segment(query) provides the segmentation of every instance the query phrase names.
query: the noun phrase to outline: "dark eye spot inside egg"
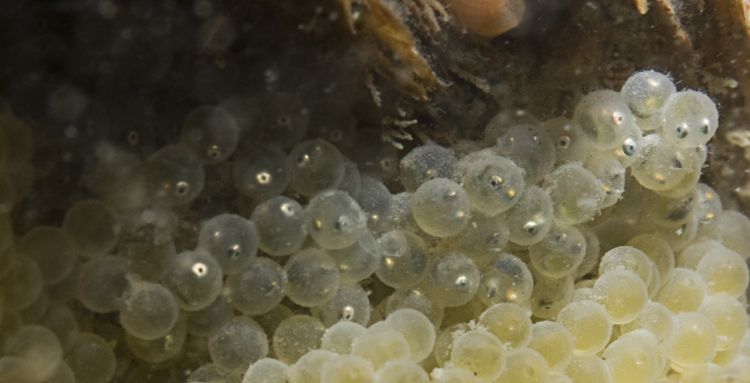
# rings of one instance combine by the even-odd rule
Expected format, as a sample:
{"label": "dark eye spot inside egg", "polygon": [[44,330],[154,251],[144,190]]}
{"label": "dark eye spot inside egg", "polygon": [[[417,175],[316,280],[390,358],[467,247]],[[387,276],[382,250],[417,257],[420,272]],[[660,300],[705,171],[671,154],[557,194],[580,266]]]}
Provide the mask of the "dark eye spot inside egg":
{"label": "dark eye spot inside egg", "polygon": [[560,136],[558,139],[557,144],[558,148],[565,149],[566,149],[570,146],[571,140],[572,139],[568,136]]}
{"label": "dark eye spot inside egg", "polygon": [[622,148],[624,154],[628,156],[631,156],[635,154],[636,150],[636,145],[633,139],[631,138],[627,138],[624,142]]}
{"label": "dark eye spot inside egg", "polygon": [[682,125],[680,125],[675,128],[675,131],[678,138],[684,138],[687,136],[688,132],[687,128]]}
{"label": "dark eye spot inside egg", "polygon": [[184,181],[178,181],[175,185],[174,192],[176,196],[181,197],[186,196],[189,192],[190,187],[188,183]]}

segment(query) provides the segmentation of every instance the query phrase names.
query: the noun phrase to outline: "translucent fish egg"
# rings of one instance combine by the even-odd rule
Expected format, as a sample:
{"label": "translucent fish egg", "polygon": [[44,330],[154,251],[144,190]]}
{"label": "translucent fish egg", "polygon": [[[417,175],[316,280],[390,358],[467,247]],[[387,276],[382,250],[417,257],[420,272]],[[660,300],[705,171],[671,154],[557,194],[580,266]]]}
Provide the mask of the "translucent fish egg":
{"label": "translucent fish egg", "polygon": [[243,383],[287,383],[289,378],[289,366],[284,363],[272,358],[264,358],[252,363],[245,373],[242,382]]}
{"label": "translucent fish egg", "polygon": [[625,167],[629,167],[638,161],[642,154],[644,149],[643,134],[641,128],[634,124],[623,126],[625,133],[623,138],[616,147],[609,152],[616,159]]}
{"label": "translucent fish egg", "polygon": [[699,274],[692,270],[678,267],[673,269],[665,278],[655,300],[663,304],[674,313],[679,313],[685,311],[695,311],[700,307],[707,292],[707,286]]}
{"label": "translucent fish egg", "polygon": [[549,194],[555,211],[555,218],[567,224],[578,224],[590,220],[599,212],[606,197],[604,185],[592,172],[577,164],[566,164],[557,168],[545,179],[544,188]]}
{"label": "translucent fish egg", "polygon": [[564,117],[558,117],[543,122],[541,126],[548,131],[554,142],[556,151],[556,163],[561,164],[571,162],[578,162],[583,163],[587,157],[593,150],[588,140],[584,137],[582,132],[568,119]]}
{"label": "translucent fish egg", "polygon": [[129,334],[125,334],[125,340],[128,350],[138,359],[150,363],[162,363],[177,358],[183,350],[187,333],[186,321],[181,318],[175,325],[166,335],[152,340],[144,340],[136,338]]}
{"label": "translucent fish egg", "polygon": [[574,291],[574,282],[571,275],[556,279],[549,278],[535,274],[533,289],[530,300],[530,306],[534,316],[544,319],[551,319],[555,317],[564,306],[572,300]]}
{"label": "translucent fish egg", "polygon": [[208,306],[200,310],[189,312],[187,314],[187,331],[192,335],[203,337],[207,337],[230,320],[234,315],[234,309],[224,296],[220,295]]}
{"label": "translucent fish egg", "polygon": [[695,367],[712,360],[715,355],[718,338],[713,324],[709,318],[702,313],[696,312],[685,312],[677,315],[676,321],[677,325],[674,338],[667,349],[667,356],[671,363],[682,369],[686,368]]}
{"label": "translucent fish egg", "polygon": [[292,301],[302,306],[308,307],[317,306],[331,299],[337,292],[340,282],[338,267],[333,259],[320,250],[312,248],[307,248],[293,255],[284,266],[283,270],[287,281],[286,294]]}
{"label": "translucent fish egg", "polygon": [[342,284],[338,289],[331,299],[319,306],[312,308],[312,313],[321,320],[327,328],[340,321],[350,321],[364,325],[370,321],[371,307],[370,300],[367,292],[357,284]]}
{"label": "translucent fish egg", "polygon": [[326,328],[320,320],[311,316],[297,314],[299,315],[293,315],[280,322],[273,335],[272,342],[272,346],[274,353],[279,360],[290,364],[296,362],[309,351],[320,347],[322,337],[325,332]]}
{"label": "translucent fish egg", "polygon": [[356,198],[357,201],[367,216],[368,226],[373,230],[382,231],[386,223],[386,215],[390,208],[392,197],[390,192],[386,186],[380,181],[368,175],[361,176],[361,189]]}
{"label": "translucent fish egg", "polygon": [[251,220],[256,223],[256,227],[258,247],[264,252],[273,256],[280,256],[292,254],[301,248],[307,236],[305,222],[304,209],[297,201],[283,196],[278,196],[265,201],[257,206],[251,216]]}
{"label": "translucent fish egg", "polygon": [[343,157],[337,148],[331,144],[321,139],[299,142],[289,154],[291,173],[290,187],[304,196],[311,197],[316,193],[323,190],[337,187],[342,180],[345,169]]}
{"label": "translucent fish egg", "polygon": [[750,237],[746,235],[750,227],[750,219],[740,212],[729,210],[724,210],[716,219],[714,223],[708,232],[708,237],[721,241],[722,244],[741,255],[746,261],[750,256]]}
{"label": "translucent fish egg", "polygon": [[714,294],[719,293],[723,293],[735,297],[742,295],[747,290],[749,278],[747,265],[740,255],[726,248],[716,248],[711,251],[707,252],[697,264],[696,269],[703,279],[709,292]]}
{"label": "translucent fish egg", "polygon": [[506,360],[506,366],[504,371],[501,375],[499,381],[511,383],[544,383],[550,370],[550,368],[545,358],[538,352],[532,349],[523,347],[508,353]]}
{"label": "translucent fish egg", "polygon": [[474,261],[479,268],[483,267],[501,255],[508,241],[509,231],[503,216],[499,215],[493,217],[489,217],[481,214],[475,214],[462,232],[456,236],[456,243],[457,247]]}
{"label": "translucent fish egg", "polygon": [[414,192],[423,184],[428,181],[437,178],[452,178],[454,173],[454,168],[456,164],[456,156],[451,150],[435,144],[428,144],[416,148],[411,151],[402,158],[399,164],[400,174],[400,180],[407,192]]}
{"label": "translucent fish egg", "polygon": [[528,343],[531,329],[531,311],[516,304],[508,303],[498,303],[487,308],[479,317],[478,323],[483,326],[505,344],[511,348],[516,348],[524,346]]}
{"label": "translucent fish egg", "polygon": [[[346,161],[343,178],[337,187],[337,189],[347,193],[356,200],[358,200],[362,191],[362,175],[356,164],[350,161]],[[380,199],[376,199],[376,201],[380,201]]]}
{"label": "translucent fish egg", "polygon": [[621,334],[639,329],[645,330],[651,332],[655,337],[658,344],[662,346],[667,345],[672,338],[676,327],[675,316],[666,306],[658,302],[651,301],[646,305],[638,316],[632,321],[626,324],[620,326]]}
{"label": "translucent fish egg", "polygon": [[483,214],[491,216],[509,209],[519,200],[525,188],[524,171],[509,159],[498,156],[490,156],[471,163],[463,177],[463,186],[469,197],[473,208]]}
{"label": "translucent fish egg", "polygon": [[312,238],[319,246],[329,249],[342,249],[352,245],[367,231],[367,218],[358,203],[345,192],[334,190],[330,190],[319,193],[311,199],[306,209],[307,221],[307,230]]}
{"label": "translucent fish egg", "polygon": [[651,190],[660,191],[671,189],[677,185],[694,170],[699,168],[702,164],[696,156],[687,149],[674,147],[656,134],[645,136],[643,142],[643,151],[641,157],[630,167],[632,174],[641,185]]}
{"label": "translucent fish egg", "polygon": [[380,244],[370,232],[363,235],[355,244],[344,249],[332,250],[327,251],[328,255],[332,257],[337,263],[342,282],[358,282],[372,275],[378,268],[380,264],[383,252]]}
{"label": "translucent fish egg", "polygon": [[75,265],[77,256],[77,250],[66,231],[58,228],[47,226],[37,226],[24,235],[18,242],[16,251],[20,254],[36,261],[45,283],[46,284],[54,284],[59,282],[66,278],[72,271]]}
{"label": "translucent fish egg", "polygon": [[540,353],[546,359],[549,366],[555,369],[564,369],[572,358],[575,345],[575,339],[569,330],[560,323],[552,321],[542,321],[534,323],[531,327],[531,332],[528,347]]}
{"label": "translucent fish egg", "polygon": [[3,345],[2,347],[4,356],[17,358],[22,372],[29,377],[30,381],[44,381],[52,376],[62,360],[62,349],[59,341],[53,332],[44,327],[36,325],[26,325],[9,334],[4,336]]}
{"label": "translucent fish egg", "polygon": [[82,266],[77,279],[77,297],[82,304],[88,309],[95,312],[102,313],[112,312],[117,310],[129,284],[127,277],[128,269],[126,261],[122,258],[111,256],[97,257],[87,262]]}
{"label": "translucent fish egg", "polygon": [[444,308],[433,302],[421,289],[396,289],[386,300],[385,314],[388,315],[400,309],[408,308],[416,310],[428,317],[435,326],[439,326],[442,322],[444,315]]}
{"label": "translucent fish egg", "polygon": [[548,277],[557,278],[568,275],[572,275],[583,260],[586,252],[586,240],[582,233],[573,226],[554,224],[547,235],[539,242],[529,247],[529,256],[531,263],[539,273],[543,274]]}
{"label": "translucent fish egg", "polygon": [[604,358],[612,373],[613,382],[635,382],[639,381],[644,382],[653,381],[657,378],[664,368],[665,360],[663,353],[656,345],[656,341],[652,334],[646,331],[640,330],[623,335],[609,345],[603,354]]}
{"label": "translucent fish egg", "polygon": [[429,377],[423,368],[419,364],[406,360],[395,360],[387,362],[387,363],[377,371],[375,383],[429,383],[430,381]]}
{"label": "translucent fish egg", "polygon": [[163,336],[169,332],[178,320],[179,314],[179,306],[173,294],[160,284],[138,281],[134,281],[130,283],[120,306],[120,324],[131,335],[144,340],[152,340]]}
{"label": "translucent fish egg", "polygon": [[22,310],[32,305],[39,297],[42,293],[42,289],[44,281],[42,274],[36,261],[27,257],[21,257],[13,259],[7,274],[0,282],[0,292],[3,298],[4,306],[16,310]]}
{"label": "translucent fish egg", "polygon": [[292,92],[274,91],[261,96],[262,123],[264,124],[267,136],[264,138],[284,148],[292,147],[296,143],[302,140],[309,127],[310,111],[300,95]]}
{"label": "translucent fish egg", "polygon": [[697,183],[697,204],[695,213],[699,218],[699,222],[702,227],[701,231],[712,225],[714,221],[723,210],[723,207],[721,199],[716,191],[708,185],[704,183]]}
{"label": "translucent fish egg", "polygon": [[649,257],[642,251],[636,248],[629,246],[619,246],[607,251],[601,258],[599,266],[599,274],[602,275],[608,271],[619,269],[632,271],[640,277],[647,286],[650,282],[652,277],[652,263]]}
{"label": "translucent fish egg", "polygon": [[595,294],[599,301],[605,308],[609,314],[614,324],[623,324],[631,321],[636,318],[648,301],[648,296],[646,285],[638,275],[629,270],[619,269],[615,269],[602,274],[595,283],[593,288]]}
{"label": "translucent fish egg", "polygon": [[343,355],[347,354],[351,352],[352,343],[356,338],[367,330],[363,325],[350,321],[338,321],[327,329],[323,335],[321,341],[321,349],[337,353]]}
{"label": "translucent fish egg", "polygon": [[506,352],[505,347],[500,340],[491,333],[485,330],[479,329],[475,329],[467,332],[457,337],[453,343],[450,358],[452,365],[468,370],[481,381],[493,381],[499,378],[505,367]]}
{"label": "translucent fish egg", "polygon": [[160,205],[169,206],[183,206],[197,198],[204,186],[205,173],[200,159],[189,149],[179,145],[165,146],[153,154],[144,162],[142,169],[147,191],[154,202]]}
{"label": "translucent fish egg", "polygon": [[166,286],[171,290],[183,310],[194,311],[205,308],[215,300],[222,291],[222,270],[215,258],[202,251],[187,251],[177,255],[173,265],[170,269],[165,282]]}
{"label": "translucent fish egg", "polygon": [[508,129],[498,140],[494,150],[500,155],[506,157],[512,161],[524,171],[524,178],[527,185],[536,184],[552,171],[555,163],[555,145],[552,138],[547,131],[536,125],[516,125]]}
{"label": "translucent fish egg", "polygon": [[590,171],[601,183],[602,188],[604,192],[604,197],[600,205],[601,209],[613,206],[621,199],[625,189],[626,169],[617,159],[600,152],[590,156],[583,166]]}
{"label": "translucent fish egg", "polygon": [[533,278],[526,264],[522,260],[515,256],[508,254],[503,254],[493,261],[482,271],[478,295],[479,299],[487,305],[506,302],[523,304],[530,299],[533,289]]}
{"label": "translucent fish egg", "polygon": [[290,367],[289,376],[289,383],[323,383],[321,380],[321,376],[322,368],[329,362],[334,360],[337,355],[329,351],[321,350],[313,350],[302,356],[296,363],[295,363]]}
{"label": "translucent fish egg", "polygon": [[65,355],[65,361],[73,372],[76,378],[76,382],[105,383],[110,381],[115,375],[117,364],[117,359],[114,351],[108,341],[104,338],[98,335],[91,333],[82,333],[78,335],[73,346]]}
{"label": "translucent fish egg", "polygon": [[587,94],[576,106],[573,122],[577,124],[587,139],[598,149],[613,149],[622,142],[626,132],[622,127],[635,124],[634,118],[623,96],[611,90],[598,90]]}
{"label": "translucent fish egg", "polygon": [[627,246],[635,247],[643,252],[658,268],[660,276],[663,280],[675,266],[675,258],[673,250],[665,240],[653,234],[641,234],[632,238],[627,242]]}
{"label": "translucent fish egg", "polygon": [[411,208],[414,219],[421,229],[430,235],[443,238],[455,235],[465,228],[469,221],[471,214],[471,209],[469,197],[462,187],[454,182],[444,178],[435,178],[420,185],[411,198]]}
{"label": "translucent fish egg", "polygon": [[202,105],[191,111],[186,117],[180,132],[180,142],[191,148],[204,162],[213,164],[225,161],[234,151],[237,146],[239,138],[239,129],[233,116],[222,107]]}
{"label": "translucent fish egg", "polygon": [[432,351],[435,344],[436,337],[435,330],[429,318],[422,313],[416,310],[408,308],[404,308],[395,311],[389,314],[385,321],[386,325],[401,333],[409,346],[409,358],[415,362],[420,362],[426,359]]}
{"label": "translucent fish egg", "polygon": [[333,383],[361,383],[373,382],[375,377],[375,372],[371,363],[367,360],[361,357],[354,355],[340,355],[333,358],[323,365],[321,372],[321,381]]}
{"label": "translucent fish egg", "polygon": [[675,86],[672,81],[667,75],[652,70],[648,70],[635,73],[628,78],[622,88],[620,93],[625,99],[632,112],[641,117],[648,117],[657,114],[661,109],[666,101],[676,90]]}
{"label": "translucent fish egg", "polygon": [[593,355],[586,355],[582,356],[575,356],[565,370],[566,375],[571,378],[572,383],[606,383],[611,382],[611,374],[607,365],[600,357]]}
{"label": "translucent fish egg", "polygon": [[701,92],[690,90],[684,90],[672,94],[666,101],[663,107],[661,118],[662,128],[662,135],[666,141],[679,147],[689,148],[706,144],[715,133],[718,127],[718,112],[714,103],[708,96]]}
{"label": "translucent fish egg", "polygon": [[362,357],[370,361],[377,370],[389,361],[404,358],[408,358],[410,354],[410,345],[402,333],[386,325],[371,326],[366,332],[355,339],[352,345],[352,354]]}
{"label": "translucent fish egg", "polygon": [[735,298],[722,294],[717,294],[706,297],[699,311],[706,315],[712,323],[717,335],[717,343],[716,347],[718,351],[722,351],[734,349],[740,342],[747,332],[748,328],[748,320],[747,313],[743,304]]}
{"label": "translucent fish egg", "polygon": [[290,181],[290,166],[285,153],[275,146],[267,146],[241,152],[232,166],[232,178],[235,189],[252,200],[261,201],[280,195],[287,187]]}
{"label": "translucent fish egg", "polygon": [[258,241],[255,224],[251,221],[237,215],[225,213],[213,217],[202,226],[198,236],[198,248],[213,256],[219,263],[224,274],[234,274],[246,267],[256,255],[258,246]]}
{"label": "translucent fish egg", "polygon": [[269,346],[267,337],[263,329],[256,322],[249,318],[238,316],[226,323],[208,338],[208,349],[211,359],[216,366],[227,372],[236,373],[244,373],[252,363],[263,358],[268,354]]}
{"label": "translucent fish egg", "polygon": [[450,253],[437,258],[433,259],[429,267],[424,285],[429,296],[438,304],[445,307],[454,307],[463,305],[470,301],[474,296],[479,288],[480,278],[480,273],[475,263],[468,257],[460,253]]}
{"label": "translucent fish egg", "polygon": [[426,275],[428,266],[428,260],[426,252],[426,244],[422,238],[408,231],[396,230],[385,234],[378,239],[383,251],[381,262],[376,274],[383,283],[394,288],[408,288],[416,286],[422,279]]}
{"label": "translucent fish egg", "polygon": [[114,248],[118,240],[121,229],[120,219],[116,212],[106,204],[98,200],[79,200],[66,213],[63,223],[63,227],[69,237],[76,246],[82,255],[88,257],[105,254]]}
{"label": "translucent fish egg", "polygon": [[553,205],[548,193],[536,186],[531,186],[526,189],[518,203],[508,211],[503,213],[509,229],[509,241],[522,246],[529,246],[542,240],[549,231],[552,224],[553,216]]}
{"label": "translucent fish egg", "polygon": [[596,302],[589,300],[573,301],[565,306],[558,314],[556,321],[565,326],[572,335],[574,340],[574,352],[579,355],[588,355],[595,354],[604,349],[609,341],[612,333],[612,324],[609,315],[603,306]]}
{"label": "translucent fish egg", "polygon": [[261,257],[255,257],[248,266],[238,273],[228,276],[224,285],[224,293],[234,308],[246,315],[253,316],[264,314],[279,304],[285,294],[286,281],[281,266],[269,258]]}

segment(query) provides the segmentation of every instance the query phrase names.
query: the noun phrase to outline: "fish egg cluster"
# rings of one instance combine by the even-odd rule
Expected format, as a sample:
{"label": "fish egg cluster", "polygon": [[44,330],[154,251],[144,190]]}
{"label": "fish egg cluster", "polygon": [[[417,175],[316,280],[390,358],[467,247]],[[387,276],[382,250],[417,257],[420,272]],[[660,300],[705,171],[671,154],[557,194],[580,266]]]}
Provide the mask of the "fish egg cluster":
{"label": "fish egg cluster", "polygon": [[[53,220],[42,221],[24,201],[36,198],[28,179],[33,151],[30,128],[8,109],[0,110],[0,139],[14,143],[0,152],[3,209],[0,213],[0,383],[117,382],[263,383],[595,383],[750,382],[750,340],[747,305],[750,218],[724,208],[715,190],[700,181],[709,141],[719,126],[716,106],[704,92],[677,89],[669,77],[651,70],[632,74],[620,91],[596,90],[580,98],[570,120],[561,116],[536,124],[490,123],[482,141],[464,140],[453,148],[433,142],[412,145],[401,153],[372,131],[340,128],[332,118],[326,127],[312,126],[324,118],[291,93],[272,92],[253,115],[237,99],[186,109],[179,134],[167,144],[137,153],[104,138],[94,143],[95,161],[82,169],[89,184],[74,194]],[[261,125],[277,129],[261,143],[255,131]]]}

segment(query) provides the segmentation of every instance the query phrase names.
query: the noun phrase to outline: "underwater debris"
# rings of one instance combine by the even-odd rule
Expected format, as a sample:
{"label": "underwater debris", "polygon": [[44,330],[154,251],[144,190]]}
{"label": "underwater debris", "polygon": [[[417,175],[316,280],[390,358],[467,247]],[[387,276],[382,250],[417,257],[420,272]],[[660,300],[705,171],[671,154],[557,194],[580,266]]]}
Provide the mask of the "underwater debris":
{"label": "underwater debris", "polygon": [[370,68],[393,82],[406,93],[420,100],[427,100],[427,92],[437,87],[440,83],[433,69],[417,48],[417,42],[413,34],[403,21],[396,15],[392,9],[379,0],[337,0],[345,16],[346,23],[354,37],[362,42],[359,46],[364,63],[370,63]]}
{"label": "underwater debris", "polygon": [[448,0],[451,5],[451,10],[456,16],[460,23],[473,33],[483,37],[492,38],[496,37],[518,26],[524,16],[526,8],[525,4],[525,0]]}

